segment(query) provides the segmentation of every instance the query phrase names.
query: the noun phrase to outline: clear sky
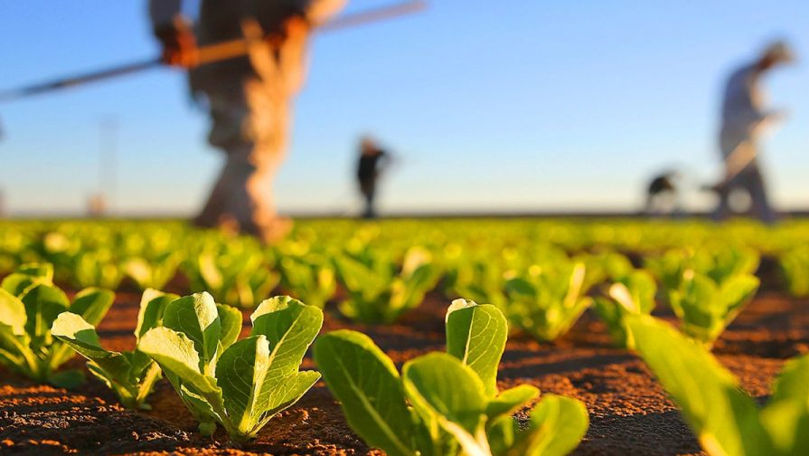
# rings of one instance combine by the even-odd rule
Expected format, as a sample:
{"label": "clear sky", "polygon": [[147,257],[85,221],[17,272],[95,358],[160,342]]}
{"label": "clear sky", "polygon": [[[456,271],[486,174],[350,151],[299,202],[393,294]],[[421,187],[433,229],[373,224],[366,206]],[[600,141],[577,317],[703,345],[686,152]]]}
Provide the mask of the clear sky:
{"label": "clear sky", "polygon": [[[296,101],[294,134],[290,154],[276,182],[278,206],[285,211],[354,211],[357,205],[352,178],[356,139],[369,131],[400,157],[381,192],[383,210],[637,208],[649,174],[674,165],[686,171],[692,205],[706,204],[692,188],[719,175],[715,138],[720,88],[728,71],[753,57],[770,38],[786,37],[804,60],[766,79],[773,105],[788,107],[792,118],[765,144],[764,157],[774,201],[781,207],[809,207],[809,1],[725,1],[520,1],[433,0],[428,10],[408,18],[317,36],[313,42],[308,83]],[[0,105],[4,136],[0,144],[0,184],[8,211],[83,211],[87,196],[99,187],[100,122],[111,117],[117,120],[117,182],[112,201],[117,211],[190,213],[200,206],[217,172],[222,157],[204,143],[207,117],[189,103],[183,73],[163,68],[148,73],[72,91]],[[149,56],[157,52],[147,24],[144,1],[1,0],[0,5],[0,89]],[[389,3],[389,1],[353,0],[347,12]]]}

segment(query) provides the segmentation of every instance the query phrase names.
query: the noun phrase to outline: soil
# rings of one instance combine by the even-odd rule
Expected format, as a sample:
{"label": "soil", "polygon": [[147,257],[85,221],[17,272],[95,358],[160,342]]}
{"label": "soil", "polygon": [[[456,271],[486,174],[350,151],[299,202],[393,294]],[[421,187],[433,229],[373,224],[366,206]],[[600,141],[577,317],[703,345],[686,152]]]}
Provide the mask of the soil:
{"label": "soil", "polygon": [[[136,412],[123,409],[104,385],[91,377],[84,386],[72,391],[39,385],[0,369],[0,454],[217,454],[228,455],[261,454],[366,455],[383,453],[368,448],[347,426],[337,404],[321,381],[296,405],[273,419],[252,443],[239,448],[232,445],[220,431],[212,439],[199,436],[194,421],[165,380],[161,381],[151,397],[152,411]],[[604,325],[587,312],[567,335],[552,344],[538,343],[520,333],[510,337],[499,374],[499,387],[505,388],[528,382],[542,390],[578,398],[586,403],[592,423],[586,436],[574,455],[624,455],[628,454],[669,455],[704,454],[675,407],[642,362],[630,353],[611,347]],[[770,383],[786,359],[809,350],[809,302],[791,299],[766,287],[724,333],[713,349],[722,363],[740,378],[744,390],[763,400],[769,393]],[[423,305],[394,325],[374,327],[353,324],[340,318],[329,306],[323,331],[347,327],[368,333],[398,364],[431,350],[443,350],[443,315],[449,301],[437,293],[429,294]],[[126,292],[119,293],[111,310],[99,328],[103,344],[110,349],[132,349],[139,294]],[[75,357],[68,365],[81,368],[83,360]],[[306,358],[303,368],[314,368],[311,359]],[[658,316],[673,321],[672,315],[662,311]]]}

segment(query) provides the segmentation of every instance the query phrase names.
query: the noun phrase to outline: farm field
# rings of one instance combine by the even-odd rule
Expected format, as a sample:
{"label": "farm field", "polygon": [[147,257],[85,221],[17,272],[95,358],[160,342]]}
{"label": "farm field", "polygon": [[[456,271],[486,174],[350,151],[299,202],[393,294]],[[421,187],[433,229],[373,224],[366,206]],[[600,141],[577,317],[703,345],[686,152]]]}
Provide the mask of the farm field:
{"label": "farm field", "polygon": [[[103,348],[117,353],[135,350],[146,337],[137,334],[142,289],[155,288],[182,296],[207,290],[216,302],[241,308],[241,338],[248,337],[259,317],[251,318],[257,304],[271,296],[289,295],[324,312],[319,336],[347,328],[368,335],[401,370],[407,362],[432,352],[444,352],[450,326],[448,310],[456,297],[473,300],[509,321],[508,339],[496,375],[498,391],[529,384],[541,390],[540,400],[553,394],[581,401],[590,420],[582,441],[575,442],[573,454],[717,454],[707,438],[697,438],[692,417],[715,416],[666,392],[676,383],[643,347],[666,346],[642,330],[643,325],[671,324],[699,343],[685,342],[697,361],[709,350],[760,407],[773,395],[773,383],[788,361],[809,352],[809,253],[809,223],[791,220],[772,229],[746,222],[717,225],[695,221],[577,220],[573,219],[391,220],[370,223],[339,220],[299,220],[291,236],[274,247],[263,247],[251,240],[192,230],[177,222],[5,222],[0,225],[0,274],[11,278],[25,264],[53,264],[52,281],[75,303],[80,289],[98,287],[116,290],[114,301],[96,328]],[[37,381],[7,363],[0,370],[0,454],[126,454],[160,452],[198,454],[382,454],[351,429],[332,390],[334,374],[317,364],[308,350],[300,370],[321,370],[324,376],[293,405],[277,414],[251,439],[235,444],[221,425],[208,438],[197,431],[198,419],[165,378],[156,382],[145,409],[124,408],[118,395],[87,370],[85,357],[72,357],[58,371],[83,371],[87,381],[65,390],[52,372]],[[704,362],[705,377],[681,363],[679,371],[707,389],[722,381],[709,378],[712,367]],[[518,428],[530,429],[529,411],[538,401],[535,397],[513,411]],[[738,442],[707,425],[702,431],[730,449]],[[777,436],[772,438],[775,448],[803,448]],[[722,412],[722,398],[717,396],[716,414]]]}

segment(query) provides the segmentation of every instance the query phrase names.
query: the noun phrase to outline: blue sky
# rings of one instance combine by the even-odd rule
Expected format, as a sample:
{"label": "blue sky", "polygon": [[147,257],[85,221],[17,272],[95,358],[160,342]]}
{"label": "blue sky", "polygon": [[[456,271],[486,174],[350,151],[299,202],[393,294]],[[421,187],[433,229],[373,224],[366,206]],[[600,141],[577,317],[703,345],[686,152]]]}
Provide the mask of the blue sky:
{"label": "blue sky", "polygon": [[[766,82],[774,105],[789,108],[791,119],[766,143],[763,157],[773,198],[780,207],[809,207],[809,69],[809,2],[798,0],[774,2],[675,2],[583,1],[571,2],[434,0],[427,11],[408,18],[319,36],[313,41],[308,83],[296,101],[293,144],[275,185],[278,204],[283,211],[355,211],[357,204],[351,179],[356,138],[370,131],[400,157],[380,196],[385,210],[638,208],[648,175],[674,164],[686,171],[690,205],[710,204],[692,188],[719,175],[714,135],[719,94],[726,72],[753,56],[772,37],[787,37],[803,61],[773,74]],[[207,117],[189,103],[182,72],[163,69],[91,87],[0,105],[5,138],[0,143],[0,182],[7,209],[13,212],[82,211],[88,194],[98,188],[99,123],[112,115],[118,122],[117,182],[112,200],[116,211],[191,213],[202,204],[222,158],[204,143]],[[7,0],[0,2],[0,89],[148,56],[157,52],[145,16],[145,1]],[[386,1],[354,0],[348,12],[381,5]]]}

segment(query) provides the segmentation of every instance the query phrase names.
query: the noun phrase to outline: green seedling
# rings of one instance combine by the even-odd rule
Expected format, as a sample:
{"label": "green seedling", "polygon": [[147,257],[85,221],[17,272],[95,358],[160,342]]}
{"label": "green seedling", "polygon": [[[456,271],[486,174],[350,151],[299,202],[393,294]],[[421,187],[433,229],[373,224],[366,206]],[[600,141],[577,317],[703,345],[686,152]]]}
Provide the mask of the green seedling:
{"label": "green seedling", "polygon": [[686,334],[710,347],[713,343],[747,303],[752,299],[759,286],[759,279],[751,275],[739,275],[728,278],[720,285],[708,277],[688,269],[683,276],[683,280],[678,290],[671,291],[669,295],[669,302],[674,312],[682,322],[682,330]]}
{"label": "green seedling", "polygon": [[573,264],[559,264],[552,267],[531,266],[526,275],[510,278],[505,285],[508,299],[506,310],[510,321],[525,332],[542,341],[552,341],[567,332],[580,316],[592,303],[591,298],[584,296],[585,265],[579,263]]}
{"label": "green seedling", "polygon": [[124,276],[124,272],[119,262],[115,257],[112,249],[105,248],[94,250],[84,251],[78,254],[75,258],[75,263],[72,267],[72,271],[75,284],[80,287],[100,287],[113,290],[117,289]]}
{"label": "green seedling", "polygon": [[267,298],[280,281],[280,274],[270,268],[262,251],[247,247],[227,249],[227,244],[222,244],[223,252],[205,251],[197,255],[193,255],[186,261],[184,271],[188,276],[191,283],[191,289],[195,291],[205,291],[211,293],[217,301],[243,308],[253,308],[259,302]]}
{"label": "green seedling", "polygon": [[779,256],[779,264],[787,286],[788,291],[795,297],[805,297],[809,296],[809,247],[805,246],[793,248]]}
{"label": "green seedling", "polygon": [[741,275],[753,275],[759,265],[760,257],[758,253],[752,249],[730,245],[719,244],[721,245],[704,245],[700,249],[686,248],[677,248],[668,250],[661,255],[649,257],[645,261],[646,268],[656,276],[660,282],[664,293],[679,289],[684,279],[684,275],[687,271],[691,270],[706,276],[721,286],[726,280]]}
{"label": "green seedling", "polygon": [[179,253],[173,251],[169,252],[165,252],[151,259],[147,259],[143,257],[136,257],[130,258],[124,262],[123,269],[128,277],[130,277],[138,286],[141,290],[152,289],[162,289],[175,275],[182,258]]}
{"label": "green seedling", "polygon": [[[133,409],[151,409],[146,400],[156,381],[162,377],[160,367],[146,355],[138,350],[123,352],[106,351],[101,345],[95,328],[80,315],[70,312],[62,312],[55,320],[51,330],[52,334],[88,360],[87,365],[89,371],[112,389],[123,406]],[[135,334],[137,342],[148,330],[161,325],[164,310],[168,303],[179,297],[148,288],[142,295]]]}
{"label": "green seedling", "polygon": [[217,304],[209,293],[199,293],[172,301],[165,308],[162,326],[148,330],[138,343],[138,349],[156,361],[188,409],[200,423],[199,428],[203,435],[212,435],[218,422],[236,443],[254,438],[258,432],[275,415],[297,402],[321,376],[315,371],[298,371],[305,352],[321,328],[323,317],[321,310],[288,297],[275,297],[263,301],[251,316],[253,326],[249,337],[237,341],[241,326],[241,313],[233,307]]}
{"label": "green seedling", "polygon": [[312,253],[304,257],[285,257],[280,260],[281,282],[284,289],[303,301],[322,309],[328,300],[334,296],[337,284],[335,271],[328,258],[319,256],[313,257]]}
{"label": "green seedling", "polygon": [[52,324],[62,312],[69,311],[94,324],[98,324],[106,313],[114,300],[114,295],[111,291],[93,288],[88,288],[77,293],[71,303],[63,291],[53,285],[53,270],[51,264],[26,264],[5,278],[0,285],[0,361],[11,369],[36,381],[64,387],[75,387],[83,381],[83,374],[77,370],[57,371],[60,366],[73,357],[74,353],[70,346],[55,338],[51,331]]}
{"label": "green seedling", "polygon": [[652,275],[643,270],[635,270],[612,284],[607,291],[607,297],[597,297],[594,302],[594,308],[599,317],[606,323],[608,330],[616,345],[625,348],[632,348],[634,344],[633,338],[625,323],[625,316],[631,314],[650,314],[655,306],[656,284]]}
{"label": "green seedling", "polygon": [[394,322],[404,313],[420,305],[427,291],[434,287],[439,277],[439,271],[428,251],[418,248],[413,248],[406,253],[401,272],[395,275],[393,266],[381,261],[366,264],[358,259],[343,255],[335,259],[335,264],[338,275],[349,294],[349,298],[341,303],[339,309],[348,318],[365,323],[373,324]]}
{"label": "green seedling", "polygon": [[446,319],[447,353],[435,352],[406,362],[400,375],[390,358],[365,335],[351,330],[334,331],[319,338],[314,347],[314,357],[330,390],[337,398],[352,429],[371,446],[380,448],[391,456],[426,456],[471,455],[480,456],[565,455],[575,448],[588,428],[588,416],[584,405],[578,400],[547,394],[533,409],[527,422],[520,424],[511,415],[524,408],[540,394],[534,386],[522,385],[498,393],[496,382],[497,369],[505,346],[508,331],[506,319],[496,307],[458,299],[450,306]]}
{"label": "green seedling", "polygon": [[635,338],[637,351],[681,410],[686,422],[696,435],[703,449],[712,456],[738,455],[743,456],[769,455],[780,456],[809,454],[809,354],[788,361],[775,381],[772,395],[763,407],[758,407],[755,400],[741,389],[737,378],[720,364],[705,347],[685,337],[669,325],[650,316],[633,315],[626,318]]}

